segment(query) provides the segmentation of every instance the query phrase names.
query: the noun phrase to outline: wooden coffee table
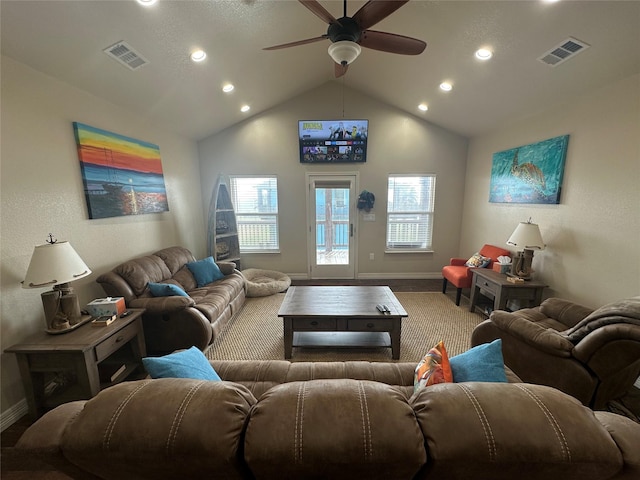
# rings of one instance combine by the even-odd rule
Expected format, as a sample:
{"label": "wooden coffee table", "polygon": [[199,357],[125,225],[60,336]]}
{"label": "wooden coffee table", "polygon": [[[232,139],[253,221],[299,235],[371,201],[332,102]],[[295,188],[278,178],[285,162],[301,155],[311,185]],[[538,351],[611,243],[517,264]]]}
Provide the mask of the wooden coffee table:
{"label": "wooden coffee table", "polygon": [[[316,347],[345,347],[352,348],[391,347],[393,359],[400,359],[401,320],[408,315],[388,286],[294,286],[289,288],[277,315],[283,318],[284,330],[284,358],[291,358],[293,346]],[[386,304],[391,312],[384,314],[376,309],[376,304]],[[322,335],[322,331],[335,333]],[[311,333],[315,335],[304,335]]]}

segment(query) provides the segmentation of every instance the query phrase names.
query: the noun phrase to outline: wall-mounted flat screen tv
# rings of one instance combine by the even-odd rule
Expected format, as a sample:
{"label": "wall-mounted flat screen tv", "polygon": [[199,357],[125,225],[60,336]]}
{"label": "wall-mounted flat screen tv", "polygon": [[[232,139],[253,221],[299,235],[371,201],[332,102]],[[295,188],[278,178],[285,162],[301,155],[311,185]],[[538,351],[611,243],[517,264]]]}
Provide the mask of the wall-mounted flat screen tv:
{"label": "wall-mounted flat screen tv", "polygon": [[300,121],[298,126],[299,136],[300,163],[361,163],[366,162],[368,131],[368,120],[306,120]]}

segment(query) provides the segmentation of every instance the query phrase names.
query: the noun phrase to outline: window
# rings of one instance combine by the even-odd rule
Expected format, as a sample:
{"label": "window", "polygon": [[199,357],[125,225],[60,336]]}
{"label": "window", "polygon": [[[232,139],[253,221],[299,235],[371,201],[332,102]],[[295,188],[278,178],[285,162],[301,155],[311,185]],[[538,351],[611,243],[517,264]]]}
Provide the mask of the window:
{"label": "window", "polygon": [[235,209],[239,241],[241,252],[279,252],[277,176],[230,176],[230,186],[232,201]]}
{"label": "window", "polygon": [[388,181],[387,230],[386,247],[388,251],[425,251],[432,250],[432,242],[433,220],[435,193],[435,175],[390,175]]}

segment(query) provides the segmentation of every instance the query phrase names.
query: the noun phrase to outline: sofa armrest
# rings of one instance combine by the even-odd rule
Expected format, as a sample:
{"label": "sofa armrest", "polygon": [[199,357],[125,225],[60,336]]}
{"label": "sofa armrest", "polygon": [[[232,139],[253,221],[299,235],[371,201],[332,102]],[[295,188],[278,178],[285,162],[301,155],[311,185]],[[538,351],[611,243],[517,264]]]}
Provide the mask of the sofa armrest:
{"label": "sofa armrest", "polygon": [[126,305],[128,305],[132,299],[136,298],[136,295],[127,281],[119,275],[112,271],[109,271],[97,277],[96,282],[100,284],[107,295],[114,297],[124,297]]}
{"label": "sofa armrest", "polygon": [[512,313],[503,311],[493,311],[488,321],[493,323],[499,329],[539,350],[556,356],[565,357],[570,357],[574,346],[570,341],[556,331],[552,329],[545,328],[517,315],[517,312]]}
{"label": "sofa armrest", "polygon": [[220,269],[220,270],[225,276],[228,275],[233,274],[236,269],[236,265],[234,262],[224,261],[220,261],[216,262],[216,264]]}
{"label": "sofa armrest", "polygon": [[145,308],[148,314],[153,315],[159,315],[175,313],[195,305],[195,301],[191,297],[177,296],[168,296],[166,297],[145,297],[133,299],[129,302],[128,306],[132,308]]}
{"label": "sofa armrest", "polygon": [[574,326],[593,312],[593,310],[589,308],[564,299],[556,298],[548,298],[542,302],[539,308],[540,312],[550,318],[554,319],[570,328]]}

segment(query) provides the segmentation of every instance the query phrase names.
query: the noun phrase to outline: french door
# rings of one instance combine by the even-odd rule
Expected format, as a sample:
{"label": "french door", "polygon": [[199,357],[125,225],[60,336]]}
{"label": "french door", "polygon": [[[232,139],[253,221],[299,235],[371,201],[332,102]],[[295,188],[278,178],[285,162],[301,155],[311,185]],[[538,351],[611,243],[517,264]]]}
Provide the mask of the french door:
{"label": "french door", "polygon": [[307,173],[308,195],[308,255],[309,277],[313,279],[339,278],[350,279],[355,278],[355,221],[357,217],[355,213],[357,181],[357,173],[337,174],[319,174]]}

